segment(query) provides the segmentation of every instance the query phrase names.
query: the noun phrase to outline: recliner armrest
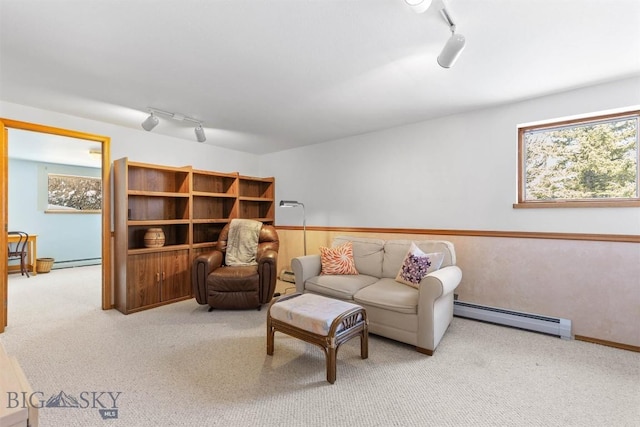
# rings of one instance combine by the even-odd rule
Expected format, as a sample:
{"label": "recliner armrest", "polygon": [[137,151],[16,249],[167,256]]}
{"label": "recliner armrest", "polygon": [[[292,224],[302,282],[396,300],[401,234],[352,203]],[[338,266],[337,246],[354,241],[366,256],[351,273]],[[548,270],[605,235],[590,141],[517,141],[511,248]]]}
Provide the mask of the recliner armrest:
{"label": "recliner armrest", "polygon": [[200,304],[207,304],[207,295],[206,284],[208,275],[214,270],[222,265],[223,257],[222,252],[214,250],[197,256],[194,260],[192,268],[192,282],[193,292],[197,302]]}
{"label": "recliner armrest", "polygon": [[321,272],[321,257],[317,254],[309,255],[293,258],[291,262],[291,266],[294,273],[296,289],[296,292],[303,293],[304,291],[304,284],[308,278],[318,276]]}
{"label": "recliner armrest", "polygon": [[259,299],[262,304],[269,302],[273,297],[275,290],[277,278],[277,258],[278,252],[272,249],[268,249],[263,252],[258,260],[258,271],[260,279]]}
{"label": "recliner armrest", "polygon": [[257,260],[259,264],[267,262],[267,263],[271,263],[275,264],[277,261],[278,252],[274,250],[270,249],[268,249],[264,251],[263,252],[258,260]]}

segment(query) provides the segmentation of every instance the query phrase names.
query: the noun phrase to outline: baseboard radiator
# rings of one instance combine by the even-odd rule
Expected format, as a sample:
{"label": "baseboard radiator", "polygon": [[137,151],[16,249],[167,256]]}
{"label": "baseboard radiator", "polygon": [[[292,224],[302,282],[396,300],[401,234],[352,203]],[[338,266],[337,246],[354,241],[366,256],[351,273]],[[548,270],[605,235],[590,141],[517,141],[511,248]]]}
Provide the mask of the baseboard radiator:
{"label": "baseboard radiator", "polygon": [[522,312],[469,303],[456,300],[454,302],[454,315],[460,317],[483,321],[496,324],[558,336],[563,339],[572,339],[572,327],[571,320],[544,316]]}
{"label": "baseboard radiator", "polygon": [[101,258],[90,258],[86,259],[64,260],[58,261],[56,259],[52,267],[53,270],[58,269],[70,268],[77,267],[94,265],[98,265],[102,262]]}
{"label": "baseboard radiator", "polygon": [[283,281],[291,283],[295,283],[295,277],[294,272],[289,270],[283,269],[280,274],[279,279]]}

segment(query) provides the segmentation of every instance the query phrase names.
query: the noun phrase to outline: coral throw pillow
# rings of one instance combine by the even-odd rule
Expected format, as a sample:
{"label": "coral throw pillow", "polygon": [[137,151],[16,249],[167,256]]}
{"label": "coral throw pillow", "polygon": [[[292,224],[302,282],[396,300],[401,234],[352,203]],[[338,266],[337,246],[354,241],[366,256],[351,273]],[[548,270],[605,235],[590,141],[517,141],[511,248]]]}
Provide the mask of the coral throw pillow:
{"label": "coral throw pillow", "polygon": [[326,275],[358,275],[353,256],[353,246],[351,242],[346,242],[345,244],[332,248],[320,247],[321,263],[321,274]]}
{"label": "coral throw pillow", "polygon": [[421,250],[412,242],[410,248],[407,253],[395,280],[399,282],[413,287],[418,288],[420,281],[428,274],[435,270],[439,269],[444,259],[444,254],[439,252],[426,254]]}

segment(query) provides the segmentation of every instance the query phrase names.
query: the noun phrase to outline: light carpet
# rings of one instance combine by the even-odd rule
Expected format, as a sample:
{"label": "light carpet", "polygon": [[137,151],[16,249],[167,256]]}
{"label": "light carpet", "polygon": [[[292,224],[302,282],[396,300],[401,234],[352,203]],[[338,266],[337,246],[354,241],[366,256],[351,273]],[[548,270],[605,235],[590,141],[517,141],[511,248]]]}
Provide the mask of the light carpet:
{"label": "light carpet", "polygon": [[[212,311],[191,300],[128,315],[100,309],[100,265],[59,270],[27,278],[11,274],[9,281],[9,325],[0,340],[9,354],[17,357],[35,392],[43,401],[62,393],[76,399],[80,407],[45,407],[40,409],[40,426],[490,426],[640,426],[640,354],[578,341],[568,341],[544,335],[459,318],[455,318],[433,357],[419,354],[410,346],[371,335],[368,360],[360,359],[358,338],[343,344],[338,352],[337,379],[333,386],[325,381],[325,361],[322,349],[276,332],[274,356],[266,356],[266,311]],[[102,414],[99,409],[118,409]],[[7,404],[4,390],[1,404]]]}

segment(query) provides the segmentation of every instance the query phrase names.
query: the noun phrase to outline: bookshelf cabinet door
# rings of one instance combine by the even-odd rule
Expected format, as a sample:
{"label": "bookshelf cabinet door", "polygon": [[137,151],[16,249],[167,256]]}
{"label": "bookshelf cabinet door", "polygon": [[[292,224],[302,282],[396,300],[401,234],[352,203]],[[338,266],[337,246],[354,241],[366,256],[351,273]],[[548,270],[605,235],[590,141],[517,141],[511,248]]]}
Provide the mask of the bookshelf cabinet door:
{"label": "bookshelf cabinet door", "polygon": [[190,296],[191,292],[191,282],[189,253],[188,249],[183,251],[162,252],[161,257],[162,275],[161,297],[161,301],[165,302],[171,300]]}
{"label": "bookshelf cabinet door", "polygon": [[134,310],[160,302],[160,285],[161,281],[160,270],[160,256],[156,253],[148,253],[150,254],[129,255],[127,261],[127,311]]}

